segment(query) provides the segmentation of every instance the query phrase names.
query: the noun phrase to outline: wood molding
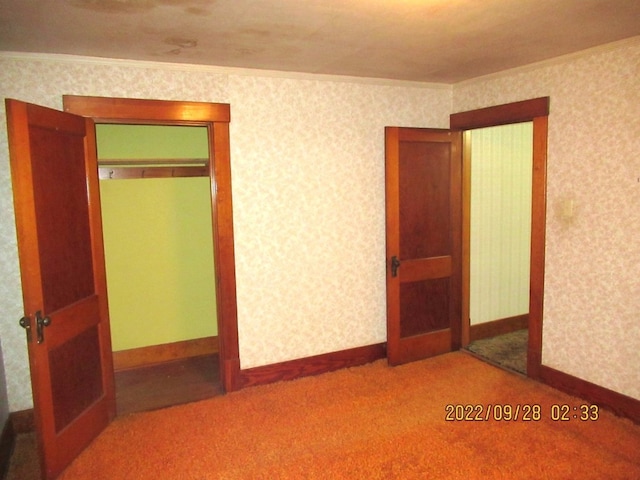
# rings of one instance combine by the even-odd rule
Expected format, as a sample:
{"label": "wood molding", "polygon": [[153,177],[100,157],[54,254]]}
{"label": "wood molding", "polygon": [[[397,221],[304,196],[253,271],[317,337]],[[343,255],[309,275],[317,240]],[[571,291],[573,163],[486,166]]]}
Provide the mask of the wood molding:
{"label": "wood molding", "polygon": [[469,336],[471,341],[473,341],[496,336],[527,328],[528,326],[529,314],[522,314],[524,315],[515,316],[496,320],[479,324],[471,325]]}
{"label": "wood molding", "polygon": [[554,369],[545,365],[541,365],[539,369],[539,379],[546,384],[552,387],[571,395],[577,396],[614,412],[617,415],[629,418],[635,423],[640,424],[640,400],[635,399],[584,380]]}
{"label": "wood molding", "polygon": [[18,411],[10,413],[9,418],[15,435],[23,433],[29,433],[35,430],[34,409],[28,409],[26,410]]}
{"label": "wood molding", "polygon": [[[527,376],[538,380],[541,362],[544,291],[544,281],[546,230],[546,180],[547,160],[549,96],[458,113],[450,114],[450,129],[467,130],[529,121],[533,121],[533,159],[531,241],[530,282],[527,363]],[[468,245],[463,244],[463,273],[464,277],[463,294],[468,295],[469,289],[469,257]],[[466,205],[469,201],[469,191],[464,189],[467,196],[463,202],[463,235],[468,235],[469,223],[469,211]],[[463,181],[468,182],[470,153],[465,151],[463,157],[463,174]],[[465,295],[462,302],[463,318],[468,319],[469,298]],[[468,320],[462,326],[463,347],[470,334]],[[468,241],[468,237],[463,237],[463,241]]]}
{"label": "wood molding", "polygon": [[113,352],[114,371],[118,371],[158,364],[191,357],[218,353],[218,336],[202,338],[137,348]]}
{"label": "wood molding", "polygon": [[35,431],[34,418],[34,409],[27,409],[29,410],[18,411],[10,413],[0,435],[0,479],[4,478],[8,471],[10,459],[15,447],[16,438],[18,434],[29,433]]}
{"label": "wood molding", "polygon": [[230,108],[229,104],[202,102],[120,98],[89,96],[63,95],[64,110],[72,113],[82,111],[79,115],[92,118],[97,121],[110,123],[117,119],[122,122],[126,120],[152,120],[161,122],[176,123],[190,122],[194,124],[205,121],[230,123]]}
{"label": "wood molding", "polygon": [[465,130],[531,121],[537,117],[549,116],[549,106],[550,100],[548,96],[538,98],[463,112],[455,113],[450,115],[450,128],[456,130]]}
{"label": "wood molding", "polygon": [[8,418],[4,426],[0,435],[0,479],[4,479],[8,471],[11,457],[15,444],[15,433],[13,429],[12,423],[10,418]]}
{"label": "wood molding", "polygon": [[270,365],[241,370],[239,375],[240,381],[239,388],[272,383],[285,380],[292,380],[303,377],[316,375],[344,368],[363,365],[386,357],[386,344],[382,343],[309,357],[279,363]]}
{"label": "wood molding", "polygon": [[547,116],[533,118],[533,150],[532,199],[531,234],[529,326],[527,361],[527,375],[534,379],[539,377],[542,355],[542,338],[544,303],[544,293],[546,241],[547,177],[548,121]]}

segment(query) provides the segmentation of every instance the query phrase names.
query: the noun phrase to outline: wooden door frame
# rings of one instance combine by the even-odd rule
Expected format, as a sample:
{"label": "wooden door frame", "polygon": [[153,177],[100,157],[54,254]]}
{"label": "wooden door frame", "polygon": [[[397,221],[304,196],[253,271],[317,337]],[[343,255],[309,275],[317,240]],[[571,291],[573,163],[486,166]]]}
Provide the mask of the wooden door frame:
{"label": "wooden door frame", "polygon": [[[545,253],[546,221],[546,185],[549,97],[542,97],[528,100],[457,113],[450,114],[450,129],[466,131],[473,129],[533,121],[533,159],[530,280],[529,325],[527,356],[527,375],[535,379],[540,379],[542,344]],[[463,347],[469,343],[469,306],[470,258],[469,235],[470,223],[470,165],[468,152],[469,144],[463,140],[463,240],[462,342]]]}
{"label": "wooden door frame", "polygon": [[220,379],[225,392],[241,389],[237,317],[234,242],[232,208],[229,129],[230,115],[230,106],[226,104],[100,97],[63,95],[64,111],[91,118],[97,123],[126,124],[154,124],[204,126],[208,127],[209,151],[209,170],[211,189],[214,260],[217,306],[219,350],[220,360]]}

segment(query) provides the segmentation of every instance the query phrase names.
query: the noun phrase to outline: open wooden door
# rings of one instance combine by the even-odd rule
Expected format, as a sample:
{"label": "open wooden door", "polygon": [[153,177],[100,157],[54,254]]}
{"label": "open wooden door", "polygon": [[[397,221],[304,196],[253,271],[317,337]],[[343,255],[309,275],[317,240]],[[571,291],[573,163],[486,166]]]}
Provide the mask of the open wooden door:
{"label": "open wooden door", "polygon": [[34,403],[34,415],[43,479],[54,479],[115,417],[115,400],[101,225],[94,127],[92,120],[42,107],[8,99],[6,103],[10,157],[25,315],[19,322],[26,329]]}
{"label": "open wooden door", "polygon": [[461,220],[462,169],[461,133],[447,130],[387,127],[385,131],[386,161],[387,348],[388,362],[393,365],[414,361],[458,349],[460,345],[461,311]]}

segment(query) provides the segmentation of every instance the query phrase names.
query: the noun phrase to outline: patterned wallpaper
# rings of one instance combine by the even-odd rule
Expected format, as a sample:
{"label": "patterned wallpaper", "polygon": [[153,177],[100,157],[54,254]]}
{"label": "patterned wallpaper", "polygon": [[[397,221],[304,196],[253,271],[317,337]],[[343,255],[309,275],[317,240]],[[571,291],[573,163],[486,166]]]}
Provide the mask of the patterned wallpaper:
{"label": "patterned wallpaper", "polygon": [[386,341],[384,199],[384,125],[447,127],[451,91],[367,85],[335,82],[247,77],[231,77],[229,82],[232,116],[231,124],[239,328],[241,366],[245,368]]}
{"label": "patterned wallpaper", "polygon": [[457,85],[454,89],[454,112],[542,96],[550,96],[546,262],[543,335],[543,364],[640,400],[640,216],[640,36],[629,41],[550,64]]}
{"label": "patterned wallpaper", "polygon": [[[446,127],[451,106],[451,87],[390,85],[310,77],[294,79],[233,73],[198,67],[94,61],[79,58],[0,55],[0,97],[12,97],[61,109],[63,94],[114,96],[222,102],[231,104],[231,147],[236,245],[239,338],[242,369],[260,365],[385,341],[384,228],[384,125]],[[0,125],[0,247],[3,276],[0,280],[0,324],[11,411],[29,408],[32,403],[24,334],[17,325],[22,309],[9,171],[5,117],[2,111]]]}
{"label": "patterned wallpaper", "polygon": [[[3,431],[5,424],[10,412],[9,408],[6,381],[4,367],[3,363],[0,361],[0,431]],[[2,343],[0,339],[0,358],[1,360],[3,356],[2,349]]]}

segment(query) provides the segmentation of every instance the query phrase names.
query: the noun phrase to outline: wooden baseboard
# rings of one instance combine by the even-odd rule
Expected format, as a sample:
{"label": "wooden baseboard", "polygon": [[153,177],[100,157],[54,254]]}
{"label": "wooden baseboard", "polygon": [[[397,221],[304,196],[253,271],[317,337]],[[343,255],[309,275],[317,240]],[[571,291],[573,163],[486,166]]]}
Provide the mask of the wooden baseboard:
{"label": "wooden baseboard", "polygon": [[619,416],[627,417],[636,423],[640,424],[640,400],[635,399],[554,369],[544,365],[540,365],[540,380],[550,386],[564,392],[584,399],[590,403],[594,404],[612,411]]}
{"label": "wooden baseboard", "polygon": [[18,434],[34,432],[34,413],[32,408],[27,410],[19,411],[10,413],[0,435],[0,479],[4,478],[8,470],[9,462],[15,446],[16,437]]}
{"label": "wooden baseboard", "polygon": [[13,430],[16,435],[24,433],[29,433],[35,430],[34,415],[34,409],[28,409],[26,410],[18,411],[10,413],[9,419],[11,423]]}
{"label": "wooden baseboard", "polygon": [[510,317],[489,322],[473,325],[470,326],[469,335],[470,341],[473,341],[496,336],[527,328],[528,326],[529,314],[524,314],[518,316]]}
{"label": "wooden baseboard", "polygon": [[386,357],[386,344],[382,343],[325,354],[242,370],[240,371],[239,388],[272,383],[284,380],[290,380],[324,373],[344,368],[366,364]]}
{"label": "wooden baseboard", "polygon": [[0,435],[0,479],[4,479],[8,471],[10,459],[14,449],[15,443],[15,433],[13,430],[11,419],[7,419]]}
{"label": "wooden baseboard", "polygon": [[164,363],[180,359],[211,354],[218,353],[218,336],[196,339],[125,350],[117,351],[113,352],[114,371],[118,371]]}

